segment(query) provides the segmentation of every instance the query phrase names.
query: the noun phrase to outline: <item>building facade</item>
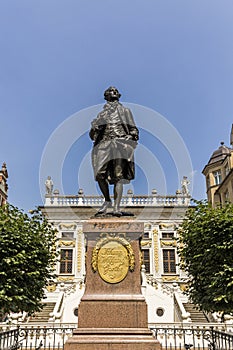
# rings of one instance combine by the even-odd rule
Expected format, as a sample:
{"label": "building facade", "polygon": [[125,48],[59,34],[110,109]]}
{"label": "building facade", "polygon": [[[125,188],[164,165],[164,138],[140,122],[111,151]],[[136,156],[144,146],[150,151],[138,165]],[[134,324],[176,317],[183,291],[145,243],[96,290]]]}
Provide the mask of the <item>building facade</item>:
{"label": "building facade", "polygon": [[[232,147],[231,147],[225,146],[222,141],[220,147],[214,151],[207,164],[203,169],[203,173],[206,179],[206,185],[208,202],[213,206],[224,204],[226,202],[233,202],[233,151]],[[230,137],[230,142],[231,146],[233,145],[233,128],[232,126]]]}
{"label": "building facade", "polygon": [[[190,204],[190,195],[187,188],[188,178],[184,177],[181,190],[176,191],[176,195],[162,196],[153,191],[151,195],[137,196],[129,191],[127,195],[122,197],[122,207],[134,214],[133,218],[128,218],[125,220],[135,220],[143,222],[144,230],[141,242],[142,258],[142,291],[148,305],[148,320],[149,324],[159,323],[192,322],[190,313],[185,309],[185,305],[189,303],[184,293],[186,282],[186,274],[179,268],[178,242],[177,244],[178,229]],[[78,306],[84,291],[85,285],[85,239],[83,231],[83,223],[94,216],[103,201],[102,196],[86,196],[81,189],[78,196],[60,196],[58,191],[47,193],[42,211],[45,216],[51,221],[58,231],[58,249],[61,256],[56,267],[57,281],[48,286],[46,303],[51,305],[49,320],[53,322],[76,323],[78,314]]]}

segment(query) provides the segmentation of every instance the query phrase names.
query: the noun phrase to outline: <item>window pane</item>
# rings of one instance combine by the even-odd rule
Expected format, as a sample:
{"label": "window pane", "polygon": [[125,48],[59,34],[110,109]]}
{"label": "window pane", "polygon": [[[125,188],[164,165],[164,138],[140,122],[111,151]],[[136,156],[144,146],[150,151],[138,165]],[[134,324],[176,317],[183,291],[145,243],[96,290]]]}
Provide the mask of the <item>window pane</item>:
{"label": "window pane", "polygon": [[213,173],[215,181],[215,185],[219,185],[221,182],[222,181],[221,176],[221,172],[222,171],[218,170],[214,172]]}
{"label": "window pane", "polygon": [[73,257],[73,250],[71,249],[61,249],[60,254],[60,273],[72,273]]}
{"label": "window pane", "polygon": [[67,231],[63,231],[62,234],[62,238],[73,238],[74,236],[74,232]]}
{"label": "window pane", "polygon": [[145,265],[145,269],[147,273],[150,273],[150,258],[149,249],[144,249],[142,250],[143,260],[143,264]]}
{"label": "window pane", "polygon": [[176,273],[176,269],[175,254],[175,250],[173,249],[164,249],[163,252],[163,261],[164,273]]}
{"label": "window pane", "polygon": [[174,238],[174,232],[162,232],[162,238],[166,238],[170,239]]}

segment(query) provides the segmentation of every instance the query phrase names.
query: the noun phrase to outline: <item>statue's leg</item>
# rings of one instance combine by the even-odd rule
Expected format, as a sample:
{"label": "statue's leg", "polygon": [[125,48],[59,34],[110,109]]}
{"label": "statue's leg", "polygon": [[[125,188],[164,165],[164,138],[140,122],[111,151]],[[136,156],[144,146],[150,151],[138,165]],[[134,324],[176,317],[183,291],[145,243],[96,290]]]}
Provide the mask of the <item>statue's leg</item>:
{"label": "statue's leg", "polygon": [[114,212],[115,214],[119,214],[121,213],[120,210],[120,202],[122,197],[123,191],[123,183],[120,181],[119,181],[114,184]]}
{"label": "statue's leg", "polygon": [[110,196],[109,190],[109,186],[107,180],[105,179],[99,179],[98,182],[99,187],[104,197],[107,202],[111,201]]}
{"label": "statue's leg", "polygon": [[106,213],[108,208],[112,207],[112,205],[109,191],[109,187],[108,183],[106,179],[98,179],[98,184],[103,195],[104,195],[105,201],[97,213],[98,214],[104,214]]}

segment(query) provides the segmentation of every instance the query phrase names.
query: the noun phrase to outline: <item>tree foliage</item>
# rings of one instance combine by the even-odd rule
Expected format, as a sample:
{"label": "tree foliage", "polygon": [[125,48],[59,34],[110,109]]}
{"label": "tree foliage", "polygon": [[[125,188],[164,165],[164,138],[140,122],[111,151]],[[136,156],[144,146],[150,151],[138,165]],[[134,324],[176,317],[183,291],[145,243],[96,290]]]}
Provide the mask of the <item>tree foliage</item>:
{"label": "tree foliage", "polygon": [[192,300],[195,304],[199,305],[200,309],[210,312],[220,311],[224,313],[233,314],[233,204],[227,204],[223,207],[212,208],[207,202],[198,201],[196,206],[188,210],[184,221],[180,228],[179,251],[183,267],[186,271],[189,277],[188,292]]}
{"label": "tree foliage", "polygon": [[30,313],[37,311],[41,308],[41,300],[44,296],[44,288],[54,276],[54,265],[56,257],[55,245],[56,241],[56,232],[44,217],[43,218],[39,210],[34,211],[30,217],[18,208],[8,205],[0,210],[0,308],[1,312],[16,312],[25,311]]}

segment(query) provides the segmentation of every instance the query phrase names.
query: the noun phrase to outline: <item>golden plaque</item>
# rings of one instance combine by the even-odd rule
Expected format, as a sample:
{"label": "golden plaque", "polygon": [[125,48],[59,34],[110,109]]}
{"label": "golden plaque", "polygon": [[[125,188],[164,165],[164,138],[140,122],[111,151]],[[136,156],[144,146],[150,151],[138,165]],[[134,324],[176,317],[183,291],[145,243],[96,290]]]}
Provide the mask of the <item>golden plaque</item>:
{"label": "golden plaque", "polygon": [[128,272],[129,266],[129,261],[128,252],[126,248],[122,244],[118,242],[113,240],[108,242],[101,247],[98,254],[98,262],[97,264],[100,277],[105,281],[109,283],[117,283],[123,280],[126,276]]}

